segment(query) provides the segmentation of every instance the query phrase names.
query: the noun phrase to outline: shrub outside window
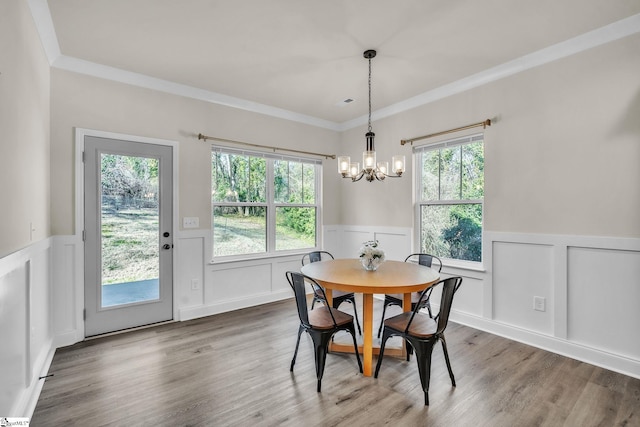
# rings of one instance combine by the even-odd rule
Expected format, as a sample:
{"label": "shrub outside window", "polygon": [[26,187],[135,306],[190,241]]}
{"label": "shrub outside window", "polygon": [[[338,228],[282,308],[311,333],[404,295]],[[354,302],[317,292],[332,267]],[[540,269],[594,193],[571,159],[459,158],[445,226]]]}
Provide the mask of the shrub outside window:
{"label": "shrub outside window", "polygon": [[318,245],[317,233],[320,215],[319,190],[321,162],[314,159],[293,158],[219,147],[214,147],[212,153],[213,257],[234,256],[257,256],[271,253],[315,249]]}
{"label": "shrub outside window", "polygon": [[417,172],[416,199],[418,200],[416,218],[421,252],[429,253],[442,258],[476,262],[482,262],[482,238],[484,183],[484,143],[482,133],[431,145],[414,148]]}

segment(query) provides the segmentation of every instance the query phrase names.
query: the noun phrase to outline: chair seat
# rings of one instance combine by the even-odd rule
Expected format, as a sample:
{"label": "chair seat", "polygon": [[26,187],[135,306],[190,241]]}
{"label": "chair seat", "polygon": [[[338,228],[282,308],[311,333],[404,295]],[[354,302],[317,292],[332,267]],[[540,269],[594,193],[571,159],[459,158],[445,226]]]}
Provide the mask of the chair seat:
{"label": "chair seat", "polygon": [[353,321],[353,316],[336,309],[325,307],[327,306],[321,306],[308,312],[309,323],[311,324],[313,328],[320,329],[333,329],[334,327],[333,321],[329,312],[331,310],[337,326],[342,326],[348,324]]}
{"label": "chair seat", "polygon": [[[408,332],[410,335],[422,338],[427,338],[433,335],[437,330],[437,322],[426,314],[418,312],[415,316]],[[411,312],[405,312],[396,316],[389,318],[384,321],[385,326],[401,332],[403,333],[413,313]]]}
{"label": "chair seat", "polygon": [[[417,303],[420,299],[421,292],[413,292],[411,295],[411,299],[412,303]],[[386,297],[390,297],[399,300],[401,303],[404,299],[404,294],[387,294]]]}

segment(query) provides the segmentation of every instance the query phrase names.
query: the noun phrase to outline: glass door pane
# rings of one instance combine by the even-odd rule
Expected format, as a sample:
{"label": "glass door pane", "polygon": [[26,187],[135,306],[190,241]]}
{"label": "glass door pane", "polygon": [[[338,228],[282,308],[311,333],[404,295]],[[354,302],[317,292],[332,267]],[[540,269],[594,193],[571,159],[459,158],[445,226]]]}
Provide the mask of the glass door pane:
{"label": "glass door pane", "polygon": [[101,153],[101,250],[102,254],[101,281],[101,304],[103,308],[149,301],[159,300],[159,250],[160,246],[158,180],[158,159]]}

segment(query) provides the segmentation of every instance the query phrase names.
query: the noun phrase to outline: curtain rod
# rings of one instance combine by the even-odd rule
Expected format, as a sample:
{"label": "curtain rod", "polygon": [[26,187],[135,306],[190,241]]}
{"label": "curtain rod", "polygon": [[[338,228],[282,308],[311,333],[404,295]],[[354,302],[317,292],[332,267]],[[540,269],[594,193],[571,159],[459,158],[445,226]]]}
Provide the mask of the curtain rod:
{"label": "curtain rod", "polygon": [[413,142],[420,140],[438,136],[469,129],[482,126],[484,128],[491,125],[491,119],[487,119],[487,120],[469,125],[451,129],[430,134],[413,138],[401,140],[400,144],[404,145],[407,143],[411,143],[413,146]]}
{"label": "curtain rod", "polygon": [[270,149],[274,151],[282,151],[303,154],[318,156],[334,159],[336,158],[336,154],[326,154],[310,152],[291,149],[287,149],[270,146],[261,145],[228,139],[220,138],[206,135],[199,133],[197,139],[206,141],[209,140],[214,140],[222,142],[226,142],[248,146],[254,147],[265,148]]}

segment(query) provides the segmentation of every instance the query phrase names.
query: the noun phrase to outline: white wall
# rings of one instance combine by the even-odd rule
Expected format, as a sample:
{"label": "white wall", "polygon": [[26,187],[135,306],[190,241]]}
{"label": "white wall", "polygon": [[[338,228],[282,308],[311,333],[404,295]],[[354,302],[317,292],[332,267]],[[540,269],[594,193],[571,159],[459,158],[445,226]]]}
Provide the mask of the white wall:
{"label": "white wall", "polygon": [[50,236],[49,169],[50,96],[49,65],[45,56],[26,1],[6,0],[0,3],[0,184],[0,197],[3,207],[0,211],[0,258]]}
{"label": "white wall", "polygon": [[50,97],[49,66],[39,39],[26,0],[5,0],[0,2],[0,198],[2,204],[0,214],[0,416],[24,416],[32,411],[43,382],[38,377],[47,370],[53,353],[52,341],[53,337],[50,270],[51,241],[50,237],[49,139]]}

